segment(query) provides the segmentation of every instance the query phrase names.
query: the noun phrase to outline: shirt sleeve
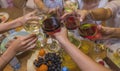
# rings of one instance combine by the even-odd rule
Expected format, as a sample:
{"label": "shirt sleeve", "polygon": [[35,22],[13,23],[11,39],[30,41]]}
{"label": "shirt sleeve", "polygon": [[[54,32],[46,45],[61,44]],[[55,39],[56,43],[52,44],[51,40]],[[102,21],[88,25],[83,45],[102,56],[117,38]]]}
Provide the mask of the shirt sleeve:
{"label": "shirt sleeve", "polygon": [[120,8],[120,0],[113,0],[109,2],[108,2],[106,6],[103,8],[110,8],[111,10],[113,15],[117,13]]}

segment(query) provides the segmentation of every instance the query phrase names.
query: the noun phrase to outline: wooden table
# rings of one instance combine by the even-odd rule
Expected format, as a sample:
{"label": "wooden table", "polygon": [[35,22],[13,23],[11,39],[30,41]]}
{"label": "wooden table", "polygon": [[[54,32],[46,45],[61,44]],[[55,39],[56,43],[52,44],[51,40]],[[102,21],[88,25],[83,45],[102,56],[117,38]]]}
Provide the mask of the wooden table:
{"label": "wooden table", "polygon": [[[20,61],[21,64],[21,68],[18,71],[27,71],[27,61],[31,57],[32,53],[35,53],[30,51],[29,51],[22,54],[23,55],[17,56]],[[72,59],[69,57],[69,60],[65,60],[65,62],[67,62],[68,61],[68,63],[72,63],[70,65],[73,64],[74,65],[73,67],[75,67],[75,68],[70,68],[71,69],[71,71],[74,71],[75,70],[75,71],[80,71],[76,64],[72,61]],[[10,67],[10,65],[7,65],[6,68],[4,69],[4,71],[13,71],[12,68]],[[84,45],[89,45],[90,46],[90,48],[93,48],[91,47],[92,45],[89,45],[91,42],[83,41],[82,45],[83,44],[83,47]],[[101,54],[102,57],[105,57],[105,55],[107,53],[103,52]],[[92,55],[91,58],[93,58],[94,59],[96,57],[97,57],[96,54]],[[67,57],[68,57],[68,54]],[[68,66],[71,67],[71,66]],[[84,44],[83,43],[84,43]],[[90,54],[89,54],[90,55]],[[66,64],[66,63],[65,63]],[[68,65],[68,64],[67,64]]]}

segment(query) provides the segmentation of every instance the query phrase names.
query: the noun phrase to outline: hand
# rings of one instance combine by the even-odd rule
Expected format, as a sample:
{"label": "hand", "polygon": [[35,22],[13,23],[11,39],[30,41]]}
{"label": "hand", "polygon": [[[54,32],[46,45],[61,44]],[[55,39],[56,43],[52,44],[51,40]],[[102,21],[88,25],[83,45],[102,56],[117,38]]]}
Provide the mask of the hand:
{"label": "hand", "polygon": [[61,19],[64,19],[67,15],[71,15],[72,14],[77,16],[77,18],[81,21],[79,22],[83,22],[84,19],[85,21],[86,16],[90,13],[86,10],[77,10],[77,12],[70,12],[66,13],[61,16]]}
{"label": "hand", "polygon": [[115,32],[114,29],[115,28],[105,27],[101,25],[98,25],[97,27],[99,32],[101,33],[101,38],[98,39],[107,39],[111,38],[114,34],[113,33]]}
{"label": "hand", "polygon": [[10,45],[8,49],[9,51],[9,49],[15,53],[22,51],[25,51],[35,48],[37,39],[36,35],[32,34],[30,35],[17,37],[15,39]]}
{"label": "hand", "polygon": [[67,31],[67,30],[64,26],[62,29],[61,27],[61,31],[54,34],[53,34],[56,39],[60,42],[67,40],[68,40],[67,34],[68,36]]}
{"label": "hand", "polygon": [[35,11],[33,11],[17,19],[18,22],[23,24],[20,25],[26,24],[25,23],[26,21],[30,19],[38,19],[38,16],[35,16],[35,13],[37,13],[36,9]]}
{"label": "hand", "polygon": [[77,10],[77,14],[79,18],[80,22],[84,22],[82,21],[85,20],[86,16],[90,13],[86,10]]}

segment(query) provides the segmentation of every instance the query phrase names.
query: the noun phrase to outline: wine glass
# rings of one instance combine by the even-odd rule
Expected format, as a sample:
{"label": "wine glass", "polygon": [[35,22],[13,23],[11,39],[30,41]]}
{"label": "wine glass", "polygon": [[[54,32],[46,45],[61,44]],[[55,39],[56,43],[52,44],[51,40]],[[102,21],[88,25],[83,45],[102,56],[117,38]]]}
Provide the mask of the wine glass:
{"label": "wine glass", "polygon": [[43,21],[42,28],[46,34],[47,33],[49,35],[51,35],[55,33],[60,31],[61,30],[60,26],[61,27],[60,19],[59,21],[58,19],[54,17],[50,17],[48,18]]}
{"label": "wine glass", "polygon": [[65,12],[76,12],[76,11],[78,8],[78,0],[64,0],[64,8]]}
{"label": "wine glass", "polygon": [[85,24],[81,24],[79,28],[79,34],[85,38],[92,40],[95,40],[96,38],[96,36],[98,33],[97,25],[96,24],[92,24],[84,23]]}
{"label": "wine glass", "polygon": [[35,19],[29,19],[29,21],[28,19],[24,25],[24,28],[27,32],[37,34],[37,36],[40,32],[39,29],[40,27],[39,20]]}
{"label": "wine glass", "polygon": [[74,15],[67,15],[65,18],[64,24],[68,30],[74,30],[78,28],[80,24],[80,23],[76,16]]}
{"label": "wine glass", "polygon": [[[59,20],[55,17],[49,17],[43,21],[42,26],[43,31],[49,35],[52,35],[57,32],[60,32],[61,28],[61,25],[60,20]],[[50,51],[57,52],[59,51],[59,45],[57,41],[57,40],[54,39],[49,36],[49,40],[48,44],[49,44],[48,48]]]}

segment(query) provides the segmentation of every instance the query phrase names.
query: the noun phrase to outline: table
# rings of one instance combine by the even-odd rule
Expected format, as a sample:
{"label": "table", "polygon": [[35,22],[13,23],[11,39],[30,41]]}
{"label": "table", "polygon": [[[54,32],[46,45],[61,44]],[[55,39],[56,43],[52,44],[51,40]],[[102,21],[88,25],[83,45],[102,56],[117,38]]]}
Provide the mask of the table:
{"label": "table", "polygon": [[[31,57],[32,53],[35,53],[31,51],[28,51],[26,52],[21,55],[17,56],[21,63],[21,68],[17,71],[27,71],[27,68],[26,70],[27,66],[27,60]],[[65,63],[66,64],[64,65],[69,65],[67,63],[71,63],[69,67],[72,69],[70,71],[76,70],[74,71],[80,71],[76,64],[73,62],[72,61],[70,57],[65,53],[67,55],[67,59],[68,59],[70,60],[65,60],[65,62],[67,61],[69,62]],[[7,65],[7,67],[3,70],[6,71],[13,71],[11,67],[9,66],[11,65]],[[90,44],[88,41],[84,41],[83,39],[83,44],[84,42],[83,46],[86,44]],[[105,57],[105,52],[101,53],[101,56],[104,57]],[[71,66],[72,63],[74,66],[72,66],[76,68],[74,70]],[[93,57],[96,57],[94,54]],[[91,46],[93,45],[89,45]],[[90,48],[91,48],[92,47],[90,47]]]}

